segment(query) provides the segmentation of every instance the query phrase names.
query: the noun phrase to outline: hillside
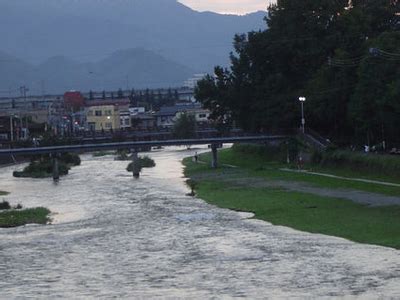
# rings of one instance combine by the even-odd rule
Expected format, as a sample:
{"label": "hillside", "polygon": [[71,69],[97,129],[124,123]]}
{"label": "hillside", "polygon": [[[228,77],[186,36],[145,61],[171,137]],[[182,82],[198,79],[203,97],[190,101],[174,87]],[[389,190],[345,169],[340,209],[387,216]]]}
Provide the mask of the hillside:
{"label": "hillside", "polygon": [[0,53],[0,90],[7,91],[11,88],[15,90],[21,85],[27,85],[30,89],[30,93],[39,95],[44,87],[47,93],[59,93],[73,89],[85,91],[91,90],[107,90],[130,87],[141,88],[153,88],[163,86],[180,86],[186,78],[190,77],[194,71],[184,66],[167,59],[150,51],[140,48],[124,50],[117,51],[103,59],[95,62],[79,62],[68,58],[64,56],[55,56],[36,66],[30,64],[4,53]]}
{"label": "hillside", "polygon": [[206,12],[202,13],[194,11],[174,0],[82,0],[78,1],[62,0],[1,0],[0,5],[0,18],[4,26],[0,26],[1,50],[11,53],[30,62],[42,61],[55,55],[62,55],[81,62],[101,59],[119,49],[126,49],[142,47],[194,69],[198,72],[210,71],[215,64],[227,65],[228,55],[232,48],[232,39],[235,33],[241,33],[266,27],[262,17],[266,14],[261,12],[244,16],[224,15]]}

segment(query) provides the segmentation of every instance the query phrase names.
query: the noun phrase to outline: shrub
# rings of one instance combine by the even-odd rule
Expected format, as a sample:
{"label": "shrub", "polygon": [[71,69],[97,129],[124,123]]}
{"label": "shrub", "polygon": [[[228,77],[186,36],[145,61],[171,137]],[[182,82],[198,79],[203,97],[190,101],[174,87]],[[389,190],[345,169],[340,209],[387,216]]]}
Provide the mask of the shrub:
{"label": "shrub", "polygon": [[[143,156],[145,157],[139,157],[139,167],[140,171],[142,168],[148,168],[155,167],[156,165],[153,159],[152,159],[147,156]],[[133,172],[133,162],[128,165],[127,170],[129,172]]]}
{"label": "shrub", "polygon": [[1,202],[0,203],[0,210],[6,210],[11,209],[11,207],[9,203],[10,202],[8,202],[4,200]]}
{"label": "shrub", "polygon": [[363,153],[339,150],[337,151],[328,151],[321,154],[321,159],[320,164],[324,166],[339,166],[344,167],[355,170],[362,171],[373,171],[382,174],[391,175],[395,174],[399,174],[400,170],[400,157],[386,155],[370,154],[365,154]]}

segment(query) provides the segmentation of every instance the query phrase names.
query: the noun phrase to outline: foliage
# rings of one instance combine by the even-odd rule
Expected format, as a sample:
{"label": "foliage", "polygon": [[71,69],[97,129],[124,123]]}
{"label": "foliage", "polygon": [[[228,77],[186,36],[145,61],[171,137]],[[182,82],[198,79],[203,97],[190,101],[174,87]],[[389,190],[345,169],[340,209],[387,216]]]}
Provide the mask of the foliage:
{"label": "foliage", "polygon": [[[194,164],[190,159],[184,159],[185,169],[185,175],[196,180],[196,189],[198,196],[212,204],[225,208],[241,211],[246,211],[254,213],[256,218],[270,222],[276,225],[288,226],[296,229],[314,233],[337,236],[363,243],[368,243],[382,245],[400,249],[398,236],[400,232],[400,210],[399,206],[385,207],[371,207],[351,202],[351,201],[286,190],[278,187],[261,188],[252,184],[264,178],[267,183],[278,181],[296,181],[300,183],[315,184],[324,188],[349,188],[372,192],[399,195],[400,189],[392,187],[392,192],[388,193],[391,187],[374,185],[375,184],[355,182],[300,173],[285,173],[277,169],[272,163],[266,164],[262,154],[249,156],[229,149],[221,153],[221,162],[227,164],[235,163],[239,166],[230,172],[226,169],[211,170],[205,165]],[[263,172],[254,172],[254,166],[267,166]],[[238,187],[237,181],[243,178],[247,179]],[[201,160],[207,160],[206,156]]]}
{"label": "foliage", "polygon": [[187,139],[194,138],[196,133],[196,121],[194,116],[187,113],[183,113],[179,115],[175,121],[172,131],[174,137],[180,139]]}
{"label": "foliage", "polygon": [[[139,166],[139,170],[141,170],[143,168],[151,168],[156,166],[154,160],[147,156],[143,156],[145,157],[139,157],[138,160]],[[128,165],[127,170],[129,172],[133,172],[134,168],[134,164],[133,162]]]}
{"label": "foliage", "polygon": [[256,132],[264,132],[275,129],[295,128],[300,125],[300,113],[299,96],[306,96],[306,113],[307,125],[313,127],[325,135],[347,143],[377,143],[385,139],[390,142],[396,142],[397,137],[395,130],[399,126],[400,112],[397,100],[400,94],[400,48],[399,17],[394,13],[399,11],[400,1],[374,0],[352,1],[353,5],[348,7],[349,0],[326,0],[304,1],[280,0],[270,6],[266,22],[268,26],[267,30],[235,36],[234,41],[235,54],[231,54],[231,69],[216,67],[213,76],[208,76],[199,82],[196,92],[196,96],[206,108],[211,110],[211,118],[219,124],[235,122],[244,129]]}
{"label": "foliage", "polygon": [[11,209],[11,207],[9,203],[10,202],[8,202],[4,200],[1,202],[0,203],[0,210],[4,210]]}
{"label": "foliage", "polygon": [[[13,174],[14,177],[45,178],[51,177],[53,173],[53,163],[52,158],[48,155],[42,155],[44,156],[35,157],[28,166],[23,169],[23,171],[14,171]],[[59,160],[59,174],[63,176],[68,174],[71,167],[80,165],[81,161],[79,155],[72,153],[65,153],[60,155]]]}
{"label": "foliage", "polygon": [[49,216],[50,212],[48,209],[41,207],[37,208],[18,210],[8,210],[0,213],[0,227],[5,228],[15,227],[24,225],[29,224],[46,224],[50,222]]}
{"label": "foliage", "polygon": [[321,153],[319,159],[319,164],[323,166],[332,166],[346,168],[353,170],[362,171],[373,172],[390,176],[394,176],[400,172],[400,157],[388,155],[372,154],[374,153],[365,154],[357,152],[346,151],[342,150],[335,151],[329,151]]}
{"label": "foliage", "polygon": [[109,151],[98,151],[94,153],[91,155],[94,157],[101,157],[114,154],[113,152]]}

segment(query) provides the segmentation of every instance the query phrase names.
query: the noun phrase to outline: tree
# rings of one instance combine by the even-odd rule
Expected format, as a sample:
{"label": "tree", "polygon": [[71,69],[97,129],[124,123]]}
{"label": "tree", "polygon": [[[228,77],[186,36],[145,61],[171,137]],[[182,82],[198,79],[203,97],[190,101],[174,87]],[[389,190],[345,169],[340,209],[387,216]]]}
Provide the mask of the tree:
{"label": "tree", "polygon": [[[229,70],[216,66],[213,76],[208,76],[199,83],[195,91],[197,99],[207,108],[211,110],[211,118],[218,123],[228,123],[234,121],[245,130],[258,132],[272,129],[295,128],[299,126],[300,106],[298,102],[299,96],[307,96],[307,119],[309,124],[326,134],[340,138],[349,134],[348,141],[361,134],[366,136],[366,130],[375,136],[382,131],[382,120],[393,120],[388,124],[384,124],[385,132],[392,132],[386,128],[397,126],[394,113],[398,87],[398,63],[400,56],[397,38],[400,24],[398,16],[400,1],[376,0],[353,0],[351,7],[348,0],[316,0],[310,1],[277,0],[276,4],[271,5],[266,20],[269,29],[235,36],[234,41],[235,52],[230,55],[231,64]],[[369,54],[369,49],[376,47],[372,43],[378,43],[385,52],[378,52],[387,63],[383,64]],[[383,35],[389,42],[383,43]],[[367,118],[367,114],[372,114],[371,119]],[[390,42],[395,46],[389,48]],[[391,34],[390,40],[386,35]]]}
{"label": "tree", "polygon": [[106,93],[103,89],[102,95],[102,99],[105,100],[106,98]]}
{"label": "tree", "polygon": [[187,139],[194,138],[196,135],[196,121],[194,116],[186,113],[181,113],[176,119],[173,128],[172,132],[174,137],[180,139]]}

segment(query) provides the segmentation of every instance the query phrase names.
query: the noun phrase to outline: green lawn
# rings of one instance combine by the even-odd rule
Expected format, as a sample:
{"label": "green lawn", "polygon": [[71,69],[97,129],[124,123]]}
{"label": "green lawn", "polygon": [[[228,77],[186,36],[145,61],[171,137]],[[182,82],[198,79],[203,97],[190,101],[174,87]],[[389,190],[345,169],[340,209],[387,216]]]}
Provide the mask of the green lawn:
{"label": "green lawn", "polygon": [[[369,207],[354,203],[348,200],[338,199],[304,193],[288,191],[281,188],[263,188],[240,186],[226,182],[226,178],[246,176],[259,179],[297,181],[328,188],[348,188],[390,195],[400,195],[400,188],[390,187],[364,183],[341,180],[312,175],[284,172],[279,170],[281,164],[268,161],[257,156],[247,155],[247,156],[229,149],[220,151],[220,163],[239,166],[239,168],[222,167],[217,170],[211,170],[208,164],[195,164],[189,159],[184,160],[186,176],[194,178],[196,182],[196,192],[200,198],[220,207],[255,213],[256,218],[276,224],[290,227],[307,232],[318,233],[341,237],[358,242],[381,245],[400,249],[400,206],[386,207]],[[201,156],[201,161],[209,161],[209,154]],[[224,180],[219,180],[223,176]]]}
{"label": "green lawn", "polygon": [[40,208],[25,209],[17,210],[10,210],[0,211],[0,227],[5,228],[21,226],[27,224],[47,224],[50,220],[49,216],[50,212],[47,208],[38,207]]}
{"label": "green lawn", "polygon": [[[239,166],[241,171],[244,171],[251,176],[274,180],[278,180],[297,181],[304,182],[310,185],[321,187],[338,188],[353,189],[392,196],[400,196],[400,187],[395,187],[378,184],[332,178],[304,173],[289,172],[279,170],[282,168],[288,168],[287,164],[267,160],[261,156],[245,154],[229,149],[219,150],[219,156],[220,164],[226,164]],[[375,180],[382,180],[382,177],[375,177],[370,173],[368,177],[364,171],[364,176],[345,170],[340,171],[337,167],[334,173],[332,169],[328,170],[321,168],[317,172],[329,172],[331,174],[346,177],[362,177]],[[211,159],[210,154],[201,155],[201,160],[205,161],[209,163]],[[385,180],[394,183],[400,183],[393,178],[386,177]]]}

